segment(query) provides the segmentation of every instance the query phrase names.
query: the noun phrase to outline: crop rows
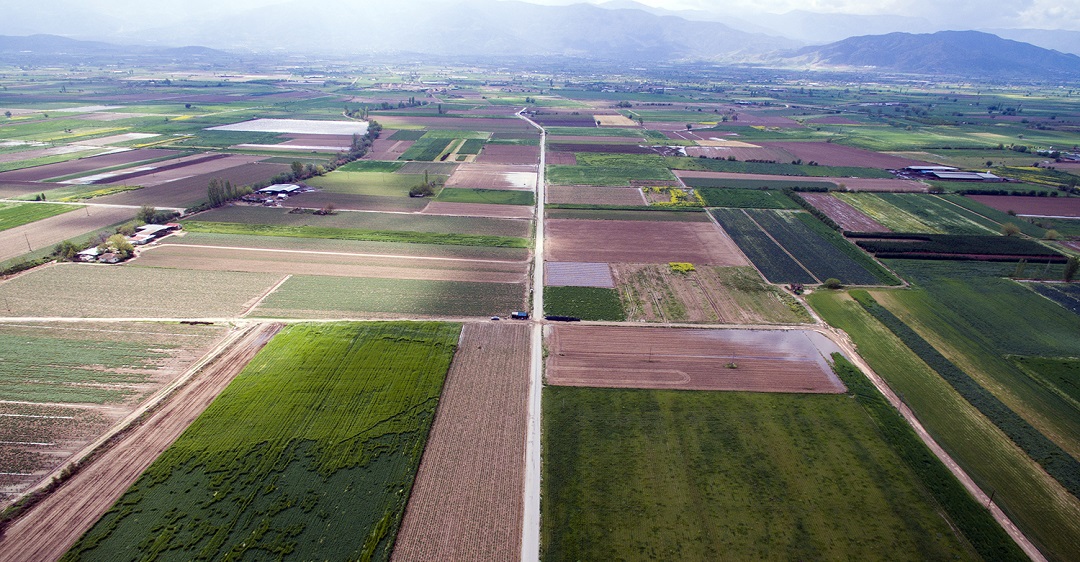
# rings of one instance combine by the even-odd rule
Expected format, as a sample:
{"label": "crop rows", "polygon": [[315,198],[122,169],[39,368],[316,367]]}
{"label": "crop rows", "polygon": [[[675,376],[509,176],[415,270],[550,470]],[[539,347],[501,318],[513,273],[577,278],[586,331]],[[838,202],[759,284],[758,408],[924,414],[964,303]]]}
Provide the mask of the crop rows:
{"label": "crop rows", "polygon": [[992,208],[970,198],[959,195],[940,195],[940,199],[956,204],[972,212],[985,217],[999,224],[1011,223],[1017,225],[1023,233],[1036,238],[1042,238],[1046,233],[1046,229],[1031,223],[1026,220]]}
{"label": "crop rows", "polygon": [[782,192],[774,190],[705,188],[696,190],[703,198],[707,206],[714,207],[749,208],[778,209],[795,209],[799,207]]}
{"label": "crop rows", "polygon": [[439,157],[450,145],[455,139],[451,138],[447,139],[426,137],[415,142],[400,158],[400,160],[433,161]]}
{"label": "crop rows", "polygon": [[461,326],[449,324],[397,322],[393,323],[296,325],[286,328],[268,344],[175,443],[158,458],[120,500],[70,551],[65,559],[125,557],[134,547],[142,556],[217,559],[290,555],[301,559],[387,559],[409,495]]}
{"label": "crop rows", "polygon": [[1080,463],[1031,425],[944,356],[923,338],[887,309],[876,302],[870,295],[863,292],[852,292],[855,298],[864,309],[885,326],[967,400],[1068,490],[1074,496],[1080,495]]}
{"label": "crop rows", "polygon": [[706,171],[795,176],[822,177],[850,177],[888,179],[894,177],[890,173],[882,169],[858,167],[778,163],[747,162],[700,158],[672,157],[667,159],[669,165],[672,169],[696,171]]}
{"label": "crop rows", "polygon": [[858,240],[856,244],[869,252],[892,257],[928,255],[953,256],[981,256],[985,257],[1002,256],[1014,260],[1018,257],[1049,259],[1062,262],[1066,259],[1056,252],[1031,240],[1013,237],[982,235],[913,234],[905,233],[877,233],[868,235],[874,239]]}
{"label": "crop rows", "polygon": [[773,283],[798,283],[811,284],[819,281],[786,253],[755,224],[742,210],[732,209],[714,209],[710,212],[739,247],[769,281]]}
{"label": "crop rows", "polygon": [[756,180],[724,178],[684,177],[683,181],[688,187],[703,188],[759,189],[770,189],[777,190],[791,188],[806,188],[827,190],[836,186],[832,183],[818,180]]}
{"label": "crop rows", "polygon": [[880,282],[878,278],[850,257],[810,228],[798,218],[806,213],[775,212],[764,210],[747,210],[748,215],[771,235],[816,277],[821,280],[836,278],[846,284],[872,285]]}
{"label": "crop rows", "polygon": [[923,222],[939,232],[954,234],[984,235],[997,232],[1000,227],[997,223],[965,208],[954,205],[944,199],[931,195],[913,194],[883,193],[873,195],[898,208],[917,217]]}
{"label": "crop rows", "polygon": [[1080,315],[1080,285],[1068,284],[1060,284],[1032,283],[1028,286],[1041,295],[1055,302],[1076,314]]}
{"label": "crop rows", "polygon": [[412,243],[443,245],[478,246],[521,248],[529,247],[529,241],[523,238],[469,234],[450,234],[404,231],[384,231],[306,226],[263,225],[257,224],[189,221],[184,223],[185,229],[192,232],[221,234],[311,238],[364,241]]}
{"label": "crop rows", "polygon": [[569,286],[550,286],[544,288],[544,314],[549,315],[575,317],[585,320],[595,320],[622,321],[626,319],[617,291],[609,288]]}

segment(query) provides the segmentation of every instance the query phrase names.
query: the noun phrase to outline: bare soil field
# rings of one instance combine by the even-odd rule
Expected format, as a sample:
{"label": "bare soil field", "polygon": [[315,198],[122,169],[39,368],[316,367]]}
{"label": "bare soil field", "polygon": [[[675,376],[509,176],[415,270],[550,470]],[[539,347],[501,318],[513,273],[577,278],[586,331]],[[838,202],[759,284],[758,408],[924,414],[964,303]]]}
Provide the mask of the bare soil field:
{"label": "bare soil field", "polygon": [[266,158],[261,156],[209,154],[204,153],[183,158],[123,174],[105,183],[112,184],[153,186],[199,175],[219,172],[242,165],[256,162]]}
{"label": "bare soil field", "polygon": [[164,400],[147,419],[131,427],[57,489],[9,526],[0,541],[0,559],[40,562],[57,560],[103,515],[153,461],[191,424],[280,328],[281,324],[262,324],[254,327],[221,355]]}
{"label": "bare soil field", "polygon": [[363,158],[367,160],[396,160],[410,148],[416,141],[395,141],[387,139],[390,135],[385,134],[380,138],[375,140],[370,150]]}
{"label": "bare soil field", "polygon": [[594,119],[598,122],[601,127],[617,127],[638,128],[638,123],[625,116],[620,114],[604,114],[602,115],[593,115]]}
{"label": "bare soil field", "polygon": [[486,189],[526,190],[531,191],[535,190],[537,178],[536,166],[516,165],[490,165],[472,163],[460,165],[445,183],[446,187],[460,187]]}
{"label": "bare soil field", "polygon": [[524,324],[465,324],[455,357],[447,376],[439,406],[395,544],[392,560],[470,560],[511,561],[520,559],[524,492],[524,447],[526,436],[530,328]]}
{"label": "bare soil field", "polygon": [[461,260],[399,256],[383,256],[346,253],[212,247],[192,245],[162,245],[148,249],[129,264],[146,267],[208,271],[229,271],[240,272],[377,278],[520,283],[525,281],[528,267],[525,262]]}
{"label": "bare soil field", "polygon": [[340,211],[356,210],[361,211],[398,212],[418,212],[424,209],[427,204],[426,200],[419,198],[382,196],[316,191],[294,195],[279,203],[282,207],[294,208],[320,209],[331,203]]}
{"label": "bare soil field", "polygon": [[858,232],[891,232],[887,228],[849,204],[827,193],[801,193],[800,196],[838,224],[844,230]]}
{"label": "bare soil field", "polygon": [[694,157],[720,158],[725,159],[732,157],[739,161],[760,160],[765,161],[790,162],[795,158],[789,153],[781,149],[774,148],[747,146],[727,146],[723,144],[711,146],[694,146],[685,148],[687,156]]}
{"label": "bare soil field", "polygon": [[568,186],[549,186],[546,190],[547,203],[558,204],[584,204],[645,206],[647,203],[640,189],[636,188],[618,187]]}
{"label": "bare soil field", "polygon": [[919,182],[909,180],[893,179],[821,177],[791,176],[764,174],[755,174],[675,170],[675,175],[681,178],[693,177],[756,180],[788,181],[801,180],[832,183],[838,185],[842,184],[850,191],[886,192],[927,192],[927,186]]}
{"label": "bare soil field", "polygon": [[[160,355],[150,364],[108,369],[100,365],[75,365],[79,359],[65,356],[50,358],[31,371],[23,371],[27,357],[7,357],[7,364],[18,366],[0,370],[4,383],[0,389],[0,495],[0,508],[32,487],[44,483],[51,474],[120,420],[132,412],[151,395],[171,383],[221,340],[226,331],[221,327],[148,324],[9,324],[0,324],[0,338],[7,342],[20,337],[29,345],[59,345],[63,347],[134,345],[155,349]],[[71,398],[86,396],[79,391],[88,387],[114,398],[101,403],[71,403]],[[105,380],[90,381],[79,376],[87,370],[94,373],[103,372],[113,373]],[[85,359],[95,360],[92,351]]]}
{"label": "bare soil field", "polygon": [[654,152],[651,148],[629,143],[579,143],[557,142],[548,142],[548,150],[552,152],[565,152],[578,153],[582,152],[593,153],[643,154],[651,154]]}
{"label": "bare soil field", "polygon": [[583,287],[614,288],[615,284],[609,264],[605,263],[565,262],[547,262],[544,269],[545,279],[545,286],[570,286]]}
{"label": "bare soil field", "polygon": [[505,145],[487,144],[483,149],[475,161],[481,164],[495,164],[528,165],[535,166],[539,163],[540,151],[539,146],[519,145]]}
{"label": "bare soil field", "polygon": [[180,178],[133,191],[124,192],[95,199],[95,202],[109,204],[140,205],[146,204],[162,207],[186,208],[206,199],[209,182],[213,179],[225,180],[241,186],[268,179],[289,169],[289,165],[264,162],[255,162],[239,165],[218,171]]}
{"label": "bare soil field", "polygon": [[564,152],[557,152],[547,151],[546,160],[546,165],[577,165],[577,160],[574,153]]}
{"label": "bare soil field", "polygon": [[763,146],[783,150],[806,162],[815,161],[822,165],[833,166],[846,166],[888,169],[901,169],[908,166],[930,164],[925,162],[832,143],[818,142],[789,142],[768,141],[759,143]]}
{"label": "bare soil field", "polygon": [[756,271],[748,267],[697,267],[695,271],[686,273],[673,273],[667,265],[613,264],[612,269],[629,321],[743,324],[790,324],[808,321],[809,315],[799,316],[792,307],[800,307],[793,297],[787,296],[775,287],[767,284]]}
{"label": "bare soil field", "polygon": [[730,238],[712,223],[605,220],[582,220],[550,219],[546,222],[547,237],[545,259],[549,261],[621,263],[652,263],[689,262],[698,265],[747,265],[746,258]]}
{"label": "bare soil field", "polygon": [[0,283],[0,294],[6,307],[6,316],[15,317],[138,318],[236,317],[242,314],[283,276],[277,274],[181,270],[87,264],[64,263],[38,268]]}
{"label": "bare soil field", "polygon": [[546,342],[549,349],[546,377],[549,384],[560,386],[805,393],[840,393],[847,390],[834,374],[825,358],[840,349],[822,334],[809,330],[675,329],[667,328],[552,325]]}
{"label": "bare soil field", "polygon": [[642,141],[644,137],[610,136],[576,136],[572,135],[566,136],[550,135],[548,138],[549,143],[586,143],[595,144],[624,145],[636,145]]}
{"label": "bare soil field", "polygon": [[80,236],[134,218],[137,209],[98,207],[84,207],[84,208],[6,230],[0,231],[0,263],[44,247],[50,247],[62,241]]}
{"label": "bare soil field", "polygon": [[137,150],[128,150],[99,156],[83,158],[65,162],[34,167],[0,173],[0,183],[8,181],[38,181],[131,163],[180,154],[180,151],[155,149],[141,149]]}
{"label": "bare soil field", "polygon": [[34,149],[4,154],[0,154],[0,163],[14,162],[51,156],[55,156],[83,152],[93,152],[94,155],[103,152],[103,149],[94,147],[73,145],[63,145],[54,147]]}
{"label": "bare soil field", "polygon": [[534,208],[530,206],[518,205],[490,204],[458,203],[453,202],[431,201],[423,210],[423,214],[458,216],[467,216],[503,218],[531,219],[534,215]]}
{"label": "bare soil field", "polygon": [[1050,197],[1004,196],[978,195],[968,195],[969,198],[1003,212],[1013,211],[1019,215],[1070,217],[1080,217],[1080,198]]}
{"label": "bare soil field", "polygon": [[[93,146],[107,146],[111,144],[117,144],[131,141],[142,140],[161,136],[159,134],[151,133],[124,133],[95,139],[81,140],[78,144]],[[124,116],[121,118],[128,118],[128,116]]]}

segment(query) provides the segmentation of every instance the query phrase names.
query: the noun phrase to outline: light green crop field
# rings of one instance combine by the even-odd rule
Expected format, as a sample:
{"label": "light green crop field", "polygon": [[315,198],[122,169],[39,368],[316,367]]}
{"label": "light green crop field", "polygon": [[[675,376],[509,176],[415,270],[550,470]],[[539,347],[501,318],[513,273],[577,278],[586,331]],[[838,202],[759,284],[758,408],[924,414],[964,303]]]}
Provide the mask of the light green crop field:
{"label": "light green crop field", "polygon": [[871,367],[900,395],[930,433],[974,480],[981,489],[994,491],[996,501],[1028,537],[1052,560],[1070,560],[1080,537],[1080,502],[1013,443],[885,327],[844,292],[817,291],[807,298],[812,307],[830,324],[847,332]]}
{"label": "light green crop field", "polygon": [[139,557],[236,559],[291,556],[300,559],[388,559],[407,502],[460,331],[458,324],[397,322],[391,323],[296,325],[287,327],[266,346],[192,425],[65,556],[64,560]]}
{"label": "light green crop field", "polygon": [[544,391],[544,464],[542,503],[542,551],[544,560],[895,559],[978,559],[938,513],[937,505],[910,469],[885,442],[861,407],[845,395],[827,396],[546,387]]}
{"label": "light green crop field", "polygon": [[0,203],[0,231],[24,225],[81,208],[73,205],[62,205],[43,203],[33,203],[11,204]]}
{"label": "light green crop field", "polygon": [[[407,197],[409,192],[410,188],[423,184],[424,175],[374,172],[359,172],[335,171],[323,176],[310,178],[306,183],[328,192],[363,195],[382,196]],[[429,178],[433,180],[441,176]]]}

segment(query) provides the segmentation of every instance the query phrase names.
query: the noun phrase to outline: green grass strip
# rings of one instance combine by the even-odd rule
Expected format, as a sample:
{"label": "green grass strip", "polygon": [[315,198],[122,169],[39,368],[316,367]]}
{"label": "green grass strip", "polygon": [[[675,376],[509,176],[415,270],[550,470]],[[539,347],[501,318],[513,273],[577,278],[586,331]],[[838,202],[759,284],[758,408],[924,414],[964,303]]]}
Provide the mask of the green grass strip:
{"label": "green grass strip", "polygon": [[1075,497],[1080,497],[1080,463],[1030,424],[949,360],[905,323],[880,304],[866,291],[852,291],[851,296],[869,313],[884,325],[971,404],[1004,433],[1032,459],[1038,463]]}
{"label": "green grass strip", "polygon": [[443,245],[529,248],[530,240],[514,237],[465,234],[450,234],[404,231],[389,231],[300,226],[294,226],[198,221],[184,222],[184,229],[192,232],[308,238],[409,243]]}
{"label": "green grass strip", "polygon": [[848,394],[854,397],[877,426],[882,437],[912,470],[979,554],[986,560],[1027,560],[1026,556],[983,506],[975,500],[945,466],[918,437],[914,431],[885,399],[859,369],[837,352],[832,355],[834,361],[833,370],[848,388]]}
{"label": "green grass strip", "polygon": [[25,203],[10,205],[0,205],[0,231],[6,230],[27,224],[82,208],[81,206],[47,204],[49,203]]}
{"label": "green grass strip", "polygon": [[507,205],[518,205],[531,206],[535,204],[535,194],[530,191],[504,190],[459,188],[444,188],[436,198],[437,201],[463,203],[502,204]]}

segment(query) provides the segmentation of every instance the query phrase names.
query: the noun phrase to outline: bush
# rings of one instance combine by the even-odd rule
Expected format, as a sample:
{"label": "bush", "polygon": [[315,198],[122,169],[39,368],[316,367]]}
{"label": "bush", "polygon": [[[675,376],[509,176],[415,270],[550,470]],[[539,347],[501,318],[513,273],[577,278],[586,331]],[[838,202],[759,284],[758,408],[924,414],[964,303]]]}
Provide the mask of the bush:
{"label": "bush", "polygon": [[828,278],[823,282],[822,287],[827,289],[834,290],[842,289],[843,286],[840,280],[836,278]]}

